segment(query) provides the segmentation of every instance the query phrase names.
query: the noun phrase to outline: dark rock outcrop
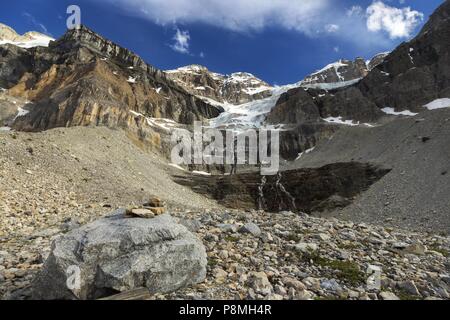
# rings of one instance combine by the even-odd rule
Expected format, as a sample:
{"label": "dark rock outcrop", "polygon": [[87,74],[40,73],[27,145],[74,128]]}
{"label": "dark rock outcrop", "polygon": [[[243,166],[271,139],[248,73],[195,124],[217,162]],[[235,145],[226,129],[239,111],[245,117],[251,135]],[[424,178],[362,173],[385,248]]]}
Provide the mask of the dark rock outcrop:
{"label": "dark rock outcrop", "polygon": [[345,207],[351,203],[353,197],[364,191],[391,170],[368,164],[351,162],[353,163],[337,163],[314,169],[301,169],[284,171],[274,176],[262,176],[257,172],[240,174],[232,176],[175,176],[175,181],[181,184],[189,186],[196,192],[207,195],[217,200],[224,205],[231,208],[262,209],[274,212],[288,210],[308,213],[336,209],[336,203],[338,207]]}

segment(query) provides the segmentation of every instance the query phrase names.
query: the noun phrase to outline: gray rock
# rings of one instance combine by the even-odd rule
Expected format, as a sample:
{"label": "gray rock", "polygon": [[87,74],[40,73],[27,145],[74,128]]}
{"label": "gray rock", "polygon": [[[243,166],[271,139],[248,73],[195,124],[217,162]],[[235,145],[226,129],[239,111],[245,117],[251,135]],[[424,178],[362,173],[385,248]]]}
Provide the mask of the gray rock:
{"label": "gray rock", "polygon": [[318,250],[318,245],[314,243],[299,243],[295,245],[295,250],[300,251],[298,252],[306,253],[313,252]]}
{"label": "gray rock", "polygon": [[416,255],[424,255],[426,252],[426,248],[424,245],[417,243],[414,244],[409,246],[404,249],[405,252],[410,253]]}
{"label": "gray rock", "polygon": [[395,294],[391,292],[387,292],[385,291],[380,293],[380,297],[384,300],[400,300]]}
{"label": "gray rock", "polygon": [[257,293],[264,295],[268,295],[272,293],[273,292],[273,288],[271,284],[268,279],[267,275],[263,272],[253,272],[250,274],[249,281],[249,286]]}
{"label": "gray rock", "polygon": [[60,229],[64,232],[68,232],[80,227],[80,224],[78,220],[76,219],[71,218],[67,219],[61,224]]}
{"label": "gray rock", "polygon": [[203,227],[202,223],[198,220],[186,219],[184,219],[179,221],[179,223],[187,228],[188,230],[192,232],[196,232]]}
{"label": "gray rock", "polygon": [[326,280],[322,281],[320,285],[322,289],[328,290],[330,291],[337,292],[342,290],[342,288],[337,282],[335,279],[330,279],[332,280]]}
{"label": "gray rock", "polygon": [[[162,215],[153,219],[125,218],[123,210],[119,210],[112,215],[84,226],[56,239],[53,244],[51,253],[44,265],[42,272],[38,275],[33,284],[33,299],[95,299],[115,293],[142,287],[148,288],[151,293],[165,293],[174,291],[182,287],[201,282],[205,279],[207,262],[205,249],[202,243],[183,226],[176,224],[170,215]],[[77,286],[77,271],[79,271],[79,281]]]}
{"label": "gray rock", "polygon": [[420,296],[418,289],[415,284],[414,281],[404,281],[399,283],[398,282],[398,287],[407,293],[414,296]]}
{"label": "gray rock", "polygon": [[221,223],[223,224],[218,224],[217,226],[222,232],[231,233],[236,233],[238,230],[238,226],[234,224],[225,224]]}
{"label": "gray rock", "polygon": [[261,235],[261,231],[259,227],[256,224],[252,223],[247,223],[239,229],[239,232],[244,233],[249,233],[256,237],[258,237]]}

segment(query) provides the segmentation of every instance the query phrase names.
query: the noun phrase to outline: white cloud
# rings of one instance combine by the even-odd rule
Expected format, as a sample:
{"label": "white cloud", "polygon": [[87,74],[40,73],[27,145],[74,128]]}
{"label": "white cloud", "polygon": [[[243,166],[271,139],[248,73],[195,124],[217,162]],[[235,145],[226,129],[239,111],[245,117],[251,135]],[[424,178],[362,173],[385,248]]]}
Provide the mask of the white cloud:
{"label": "white cloud", "polygon": [[[391,49],[396,38],[409,36],[422,18],[422,14],[409,8],[400,9],[387,6],[379,0],[375,0],[368,8],[358,5],[346,7],[338,0],[193,0],[98,0],[116,5],[125,13],[143,18],[163,26],[202,24],[242,33],[248,33],[257,32],[272,27],[296,31],[313,38],[324,37],[331,37],[358,47],[362,50],[370,49],[385,50]],[[176,47],[182,51],[190,51],[181,45]]]}
{"label": "white cloud", "polygon": [[363,8],[361,6],[357,5],[353,6],[349,9],[346,12],[347,16],[349,17],[356,16],[360,16],[363,12]]}
{"label": "white cloud", "polygon": [[380,1],[374,1],[367,9],[367,27],[369,31],[373,32],[386,31],[389,35],[391,39],[411,37],[411,34],[423,19],[424,15],[417,11],[413,10],[409,7],[401,8],[402,9],[389,6]]}
{"label": "white cloud", "polygon": [[325,30],[329,33],[334,33],[338,31],[339,31],[340,28],[339,25],[333,24],[329,24],[325,26]]}
{"label": "white cloud", "polygon": [[321,15],[332,5],[333,0],[207,0],[109,0],[102,0],[115,4],[130,12],[144,17],[154,22],[162,25],[196,23],[203,23],[236,31],[257,31],[269,26],[280,26],[284,28],[312,34],[320,26],[317,20],[323,19]]}
{"label": "white cloud", "polygon": [[173,38],[174,42],[171,46],[172,49],[180,53],[187,54],[189,53],[189,47],[190,35],[188,31],[183,31],[177,28],[176,33]]}

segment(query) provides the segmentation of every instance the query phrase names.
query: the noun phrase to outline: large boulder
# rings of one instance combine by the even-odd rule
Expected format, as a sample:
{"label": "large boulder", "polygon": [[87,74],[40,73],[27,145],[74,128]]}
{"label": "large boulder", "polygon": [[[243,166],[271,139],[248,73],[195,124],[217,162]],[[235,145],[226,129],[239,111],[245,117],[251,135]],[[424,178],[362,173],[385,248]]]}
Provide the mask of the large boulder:
{"label": "large boulder", "polygon": [[205,279],[207,259],[204,246],[194,235],[168,215],[162,215],[152,219],[132,218],[126,216],[124,210],[119,210],[112,215],[84,226],[56,239],[52,246],[52,250],[42,270],[33,283],[33,299],[96,299],[120,292],[142,287],[148,288],[151,293],[167,293],[189,285],[201,282]]}

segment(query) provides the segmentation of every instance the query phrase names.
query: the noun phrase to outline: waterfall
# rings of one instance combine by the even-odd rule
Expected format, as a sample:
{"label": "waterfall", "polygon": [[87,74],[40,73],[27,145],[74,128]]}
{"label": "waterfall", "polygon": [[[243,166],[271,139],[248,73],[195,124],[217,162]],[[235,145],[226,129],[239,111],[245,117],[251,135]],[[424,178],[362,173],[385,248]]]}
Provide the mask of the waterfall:
{"label": "waterfall", "polygon": [[[282,176],[280,172],[278,172],[277,177],[276,183],[275,187],[278,193],[278,190],[282,192],[281,193],[280,200],[282,201],[282,197],[283,193],[290,201],[291,202],[290,207],[289,209],[295,211],[296,209],[295,199],[285,188],[281,182],[281,180]],[[282,202],[280,204],[280,209],[281,211],[282,207],[283,202]]]}
{"label": "waterfall", "polygon": [[266,176],[263,176],[262,175],[260,184],[258,186],[258,210],[264,210],[265,208],[264,192],[263,190],[266,184]]}

